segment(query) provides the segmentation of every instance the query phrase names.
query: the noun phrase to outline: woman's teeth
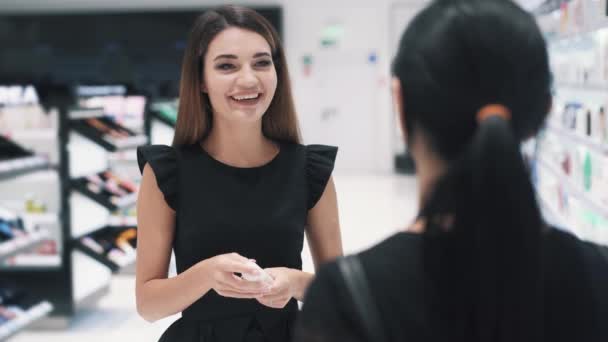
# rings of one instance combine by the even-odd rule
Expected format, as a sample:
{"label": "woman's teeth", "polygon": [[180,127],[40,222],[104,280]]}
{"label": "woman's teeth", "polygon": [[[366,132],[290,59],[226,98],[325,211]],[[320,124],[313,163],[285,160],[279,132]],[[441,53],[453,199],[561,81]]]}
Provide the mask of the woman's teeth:
{"label": "woman's teeth", "polygon": [[244,100],[255,99],[259,97],[259,94],[251,94],[251,95],[233,96],[231,97],[235,100],[239,101]]}

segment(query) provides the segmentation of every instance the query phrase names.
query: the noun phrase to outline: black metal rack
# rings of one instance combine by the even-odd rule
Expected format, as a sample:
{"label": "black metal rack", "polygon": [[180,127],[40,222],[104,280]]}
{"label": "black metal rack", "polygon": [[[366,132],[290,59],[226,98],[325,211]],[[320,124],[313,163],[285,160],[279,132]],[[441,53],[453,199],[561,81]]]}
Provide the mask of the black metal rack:
{"label": "black metal rack", "polygon": [[104,135],[99,131],[83,122],[83,118],[99,117],[99,115],[94,115],[88,116],[81,112],[91,111],[89,112],[98,113],[98,109],[77,109],[78,113],[75,115],[70,112],[70,119],[69,126],[70,130],[78,133],[102,147],[109,152],[115,152],[129,150],[147,143],[147,135],[134,135],[130,137],[119,139],[114,139]]}
{"label": "black metal rack", "polygon": [[45,232],[34,232],[25,236],[16,238],[0,244],[0,262],[13,256],[34,249],[40,245],[49,234]]}
{"label": "black metal rack", "polygon": [[[71,159],[69,147],[71,133],[75,132],[100,146],[108,152],[130,150],[147,143],[147,136],[137,135],[138,140],[128,144],[118,145],[106,139],[99,134],[81,125],[83,119],[103,116],[103,111],[99,109],[73,108],[72,104],[76,103],[74,95],[62,93],[59,101],[54,102],[53,106],[59,108],[59,164],[57,169],[60,181],[60,208],[59,219],[61,223],[60,256],[60,266],[14,266],[0,269],[0,278],[8,279],[22,290],[34,293],[48,301],[53,309],[49,316],[36,326],[53,329],[66,327],[79,309],[94,305],[97,301],[109,292],[109,284],[103,284],[81,298],[76,298],[73,280],[74,268],[72,253],[78,251],[107,267],[115,273],[125,268],[132,268],[132,265],[119,265],[93,250],[82,243],[82,238],[107,229],[119,229],[122,227],[104,227],[74,238],[72,222],[72,206],[70,198],[73,193],[79,193],[111,211],[126,208],[134,205],[136,200],[135,195],[120,199],[119,203],[115,203],[89,190],[78,178],[74,179],[69,172]],[[21,173],[35,171],[43,166],[30,167],[9,173],[0,173],[0,179],[10,179]],[[11,255],[17,254],[28,247],[24,246],[11,251]],[[0,341],[4,337],[0,331]],[[27,322],[23,327],[31,324]]]}
{"label": "black metal rack", "polygon": [[[148,103],[146,107],[146,114],[144,120],[144,131],[147,137],[151,137],[152,124],[154,121],[158,121],[171,128],[175,128],[176,123],[170,120],[158,112],[156,108],[154,103]],[[163,100],[159,102],[169,102],[169,100]]]}
{"label": "black metal rack", "polygon": [[29,156],[27,157],[19,158],[7,160],[0,161],[0,181],[5,181],[19,177],[26,174],[48,169],[49,165],[48,161],[41,157],[35,156]]}
{"label": "black metal rack", "polygon": [[[48,160],[29,152],[21,158],[7,159],[0,161],[0,181],[9,181],[28,174],[49,169],[50,168]],[[0,340],[5,340],[46,316],[53,310],[54,306],[45,299],[39,303],[9,322],[0,325]],[[45,231],[36,231],[21,237],[17,237],[13,239],[0,244],[0,261],[3,261],[16,255],[33,249],[39,246],[49,234]],[[0,270],[0,279],[7,280],[7,279],[20,285],[29,293],[34,293],[40,298],[49,298],[48,293],[58,290],[50,283],[48,292],[38,286],[35,288],[31,286],[31,282],[25,280],[30,268],[8,269],[4,268]],[[42,267],[40,270],[42,274],[55,274],[55,269]],[[54,275],[49,278],[56,279]]]}
{"label": "black metal rack", "polygon": [[104,196],[94,192],[90,190],[87,186],[86,180],[81,178],[76,179],[71,179],[71,188],[76,191],[93,200],[97,203],[111,211],[122,209],[126,209],[134,206],[136,202],[136,198],[135,194],[129,195],[119,198],[117,198],[115,202]]}
{"label": "black metal rack", "polygon": [[73,241],[74,247],[90,257],[108,267],[114,273],[119,273],[123,269],[129,267],[134,264],[135,260],[134,256],[123,262],[118,262],[102,254],[84,242],[84,238],[89,237],[93,237],[97,235],[109,234],[122,232],[122,231],[133,228],[129,226],[105,226]]}

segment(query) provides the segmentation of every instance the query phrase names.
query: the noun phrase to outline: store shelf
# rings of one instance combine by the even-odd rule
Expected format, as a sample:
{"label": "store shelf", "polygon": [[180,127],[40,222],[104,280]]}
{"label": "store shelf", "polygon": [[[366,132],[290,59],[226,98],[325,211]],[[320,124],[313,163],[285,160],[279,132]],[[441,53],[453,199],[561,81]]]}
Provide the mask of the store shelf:
{"label": "store shelf", "polygon": [[121,268],[117,273],[117,274],[122,275],[127,275],[132,276],[136,274],[136,264],[134,259],[133,262],[130,264],[126,266]]}
{"label": "store shelf", "polygon": [[126,226],[124,227],[131,226],[129,227],[137,226],[137,217],[133,216],[110,216],[108,220],[108,225],[113,226]]}
{"label": "store shelf", "polygon": [[96,202],[111,211],[126,209],[131,207],[135,205],[137,200],[137,193],[134,193],[121,197],[114,202],[110,201],[107,197],[96,193],[90,190],[82,180],[77,179],[71,181],[72,188],[80,193]]}
{"label": "store shelf", "polygon": [[174,128],[176,125],[176,123],[157,112],[156,111],[152,111],[151,113],[153,118],[154,119],[161,122],[170,127]]}
{"label": "store shelf", "polygon": [[95,305],[100,299],[109,294],[110,290],[110,284],[109,282],[100,286],[90,293],[85,296],[81,299],[75,301],[75,309],[80,310],[84,308],[89,308]]}
{"label": "store shelf", "polygon": [[43,301],[38,304],[32,307],[24,313],[16,318],[8,322],[4,323],[0,325],[0,341],[3,341],[18,333],[42,318],[46,316],[53,310],[53,306],[47,301]]}
{"label": "store shelf", "polygon": [[76,109],[73,109],[68,112],[68,118],[72,120],[91,118],[97,118],[105,116],[105,113],[103,108],[80,108]]}
{"label": "store shelf", "polygon": [[128,151],[126,152],[121,152],[110,154],[108,156],[108,161],[117,163],[119,162],[132,163],[137,162],[137,154],[133,151]]}
{"label": "store shelf", "polygon": [[571,82],[560,82],[555,84],[555,87],[559,89],[560,88],[567,88],[579,90],[595,91],[608,92],[608,85],[594,84],[577,83]]}
{"label": "store shelf", "polygon": [[[83,240],[84,237],[81,237],[73,241],[74,247],[86,255],[109,268],[113,273],[120,273],[121,270],[130,268],[134,265],[135,261],[135,255],[127,256],[119,262],[111,259],[95,250],[91,247],[86,244]],[[110,230],[118,230],[123,229],[128,227],[121,227],[107,226],[90,234],[87,234],[87,236],[91,236],[97,233]]]}
{"label": "store shelf", "polygon": [[18,140],[16,141],[25,140],[53,140],[57,139],[58,134],[58,130],[55,128],[47,128],[43,129],[23,129],[7,131],[1,134],[8,137],[12,140]]}
{"label": "store shelf", "polygon": [[603,217],[608,219],[608,209],[601,205],[596,203],[595,201],[587,197],[585,193],[577,187],[573,185],[569,177],[562,172],[558,170],[548,162],[547,162],[542,158],[538,158],[537,165],[542,167],[552,173],[556,177],[557,177],[567,190],[569,194],[580,200],[584,205],[586,207]]}
{"label": "store shelf", "polygon": [[34,232],[22,237],[17,238],[4,242],[0,244],[0,262],[1,262],[15,255],[28,251],[37,247],[46,239],[49,235],[48,231],[42,231],[38,232]]}
{"label": "store shelf", "polygon": [[539,193],[537,197],[539,201],[541,211],[546,221],[553,227],[569,232],[574,233],[571,229],[566,220],[562,216],[559,212],[552,208],[548,201]]}
{"label": "store shelf", "polygon": [[72,122],[71,127],[74,131],[97,144],[109,152],[114,152],[127,150],[136,148],[136,147],[147,144],[148,140],[145,135],[135,135],[127,138],[115,139],[102,136],[99,131],[81,122]]}
{"label": "store shelf", "polygon": [[598,153],[608,155],[608,144],[603,144],[595,141],[587,137],[582,136],[574,132],[564,128],[560,127],[555,124],[551,123],[546,126],[548,131],[553,133],[559,136],[580,144],[585,146],[593,150]]}
{"label": "store shelf", "polygon": [[28,157],[5,160],[0,161],[0,181],[12,179],[20,176],[39,171],[49,169],[49,164],[47,160],[41,157],[37,156],[28,156]]}

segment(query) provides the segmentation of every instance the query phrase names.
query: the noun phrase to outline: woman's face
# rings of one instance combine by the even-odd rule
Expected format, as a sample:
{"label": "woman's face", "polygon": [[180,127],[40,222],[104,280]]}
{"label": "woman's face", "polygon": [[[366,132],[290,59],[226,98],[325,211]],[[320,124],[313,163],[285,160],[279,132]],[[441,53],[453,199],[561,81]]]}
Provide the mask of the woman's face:
{"label": "woman's face", "polygon": [[214,118],[236,122],[254,122],[260,120],[270,105],[277,86],[277,76],[271,53],[271,49],[264,37],[252,31],[231,27],[218,34],[211,42],[204,60],[204,77],[202,89],[209,97],[214,113]]}

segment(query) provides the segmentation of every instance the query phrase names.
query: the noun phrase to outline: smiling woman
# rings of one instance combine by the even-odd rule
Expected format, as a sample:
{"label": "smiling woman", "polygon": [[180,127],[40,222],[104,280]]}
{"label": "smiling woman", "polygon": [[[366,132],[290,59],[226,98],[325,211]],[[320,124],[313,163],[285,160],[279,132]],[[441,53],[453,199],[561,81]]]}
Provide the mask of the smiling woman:
{"label": "smiling woman", "polygon": [[[283,48],[275,30],[263,17],[253,11],[226,13],[218,10],[205,13],[196,23],[191,33],[188,47],[183,61],[179,112],[173,146],[195,143],[207,137],[216,121],[229,118],[217,116],[228,114],[229,105],[234,105],[239,103],[229,101],[231,97],[236,101],[247,95],[258,95],[261,101],[251,101],[260,106],[252,111],[265,115],[261,121],[264,135],[272,139],[299,143],[301,139],[292,94],[290,80]],[[260,117],[249,117],[254,121]],[[210,90],[207,84],[213,84]],[[239,25],[233,25],[238,21]]]}
{"label": "smiling woman", "polygon": [[[159,341],[287,341],[291,339],[291,328],[305,291],[313,276],[302,271],[301,253],[305,233],[316,265],[342,255],[335,189],[331,178],[337,147],[318,145],[301,145],[283,48],[273,27],[256,12],[242,7],[226,6],[204,13],[194,24],[183,61],[179,111],[173,146],[152,145],[138,149],[138,162],[143,175],[138,202],[138,236],[136,290],[138,312],[149,322],[180,312],[182,316],[163,335]],[[175,253],[178,275],[168,279],[167,270],[172,248]]]}

